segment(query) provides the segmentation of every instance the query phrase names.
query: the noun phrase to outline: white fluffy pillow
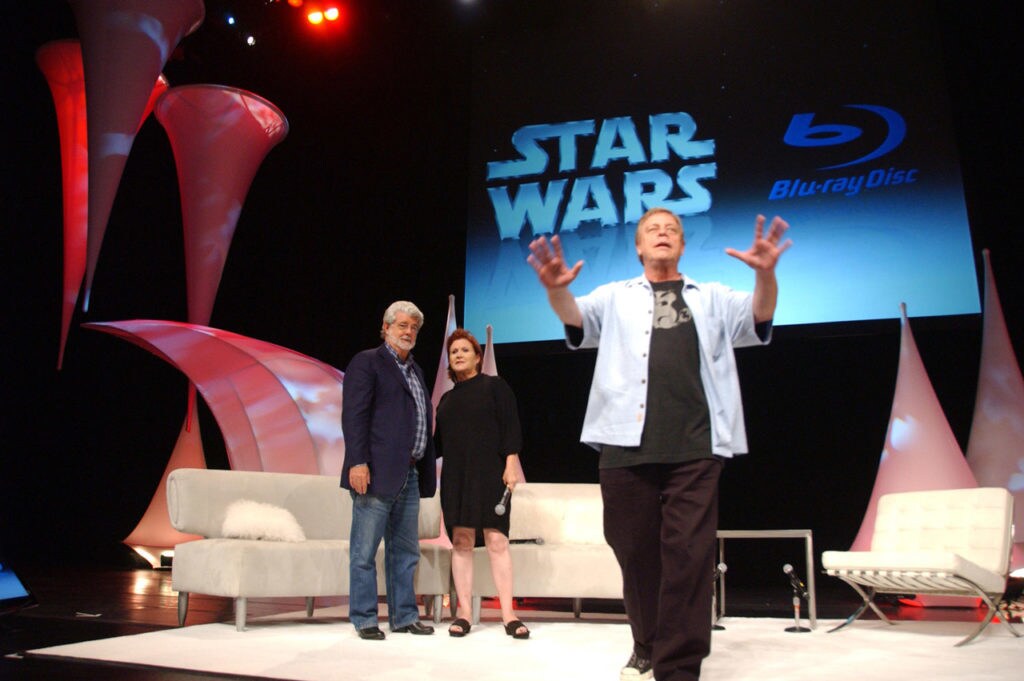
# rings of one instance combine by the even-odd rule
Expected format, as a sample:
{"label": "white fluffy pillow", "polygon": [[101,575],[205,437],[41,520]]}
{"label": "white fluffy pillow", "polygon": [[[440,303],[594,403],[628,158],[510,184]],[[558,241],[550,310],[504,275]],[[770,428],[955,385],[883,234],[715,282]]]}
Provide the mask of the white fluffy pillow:
{"label": "white fluffy pillow", "polygon": [[244,499],[233,502],[228,508],[222,528],[222,536],[233,538],[294,542],[305,541],[305,536],[303,530],[291,512],[284,508],[270,504]]}

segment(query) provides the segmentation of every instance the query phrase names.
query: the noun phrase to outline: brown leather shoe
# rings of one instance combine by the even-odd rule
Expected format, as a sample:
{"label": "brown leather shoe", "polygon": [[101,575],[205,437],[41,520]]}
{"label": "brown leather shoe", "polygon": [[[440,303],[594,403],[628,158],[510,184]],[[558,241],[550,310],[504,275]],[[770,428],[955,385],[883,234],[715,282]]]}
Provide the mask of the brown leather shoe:
{"label": "brown leather shoe", "polygon": [[358,630],[359,637],[364,640],[385,640],[385,633],[377,626],[362,628]]}
{"label": "brown leather shoe", "polygon": [[394,629],[392,633],[408,633],[416,635],[430,635],[434,633],[434,628],[430,626],[424,625],[419,621],[415,621],[407,625]]}

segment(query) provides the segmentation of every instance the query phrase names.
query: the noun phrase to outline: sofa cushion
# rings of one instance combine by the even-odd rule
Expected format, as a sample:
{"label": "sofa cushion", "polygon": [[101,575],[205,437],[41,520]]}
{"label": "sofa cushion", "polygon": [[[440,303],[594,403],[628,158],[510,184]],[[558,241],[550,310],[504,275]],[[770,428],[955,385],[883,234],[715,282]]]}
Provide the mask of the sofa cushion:
{"label": "sofa cushion", "polygon": [[271,504],[245,499],[240,499],[231,503],[227,508],[221,534],[225,537],[234,538],[292,542],[305,541],[306,538],[302,528],[292,513],[287,509]]}
{"label": "sofa cushion", "polygon": [[293,543],[220,538],[191,541],[177,545],[172,566],[172,588],[176,591],[231,597],[265,597],[324,596],[348,593],[349,577],[347,566],[348,542],[340,540],[311,540]]}

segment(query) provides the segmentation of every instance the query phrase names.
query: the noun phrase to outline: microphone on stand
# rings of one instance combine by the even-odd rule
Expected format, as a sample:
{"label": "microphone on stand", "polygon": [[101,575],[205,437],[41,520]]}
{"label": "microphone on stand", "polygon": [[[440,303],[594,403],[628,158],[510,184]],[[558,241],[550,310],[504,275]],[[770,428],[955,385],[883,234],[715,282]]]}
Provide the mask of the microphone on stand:
{"label": "microphone on stand", "polygon": [[512,488],[506,487],[500,501],[494,508],[495,515],[503,516],[506,512],[509,499],[512,492]]}
{"label": "microphone on stand", "polygon": [[715,567],[713,572],[712,589],[712,629],[718,631],[726,628],[718,623],[719,620],[724,613],[719,612],[718,599],[718,583],[727,570],[727,565],[723,562],[719,562]]}
{"label": "microphone on stand", "polygon": [[790,584],[795,593],[798,593],[802,598],[807,599],[808,597],[808,593],[806,587],[797,575],[792,565],[787,563],[783,567],[783,572],[789,576]]}
{"label": "microphone on stand", "polygon": [[790,584],[793,590],[792,601],[794,613],[794,625],[785,629],[786,632],[795,633],[804,633],[812,631],[808,628],[800,625],[800,604],[801,598],[806,599],[809,597],[806,587],[799,578],[790,564],[783,565],[783,572],[789,576]]}

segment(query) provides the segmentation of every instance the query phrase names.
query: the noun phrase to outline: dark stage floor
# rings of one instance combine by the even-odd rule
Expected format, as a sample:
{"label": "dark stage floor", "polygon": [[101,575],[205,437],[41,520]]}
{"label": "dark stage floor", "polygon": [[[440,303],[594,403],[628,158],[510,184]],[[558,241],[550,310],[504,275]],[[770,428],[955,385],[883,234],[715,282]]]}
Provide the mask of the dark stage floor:
{"label": "dark stage floor", "polygon": [[[32,680],[77,679],[85,681],[193,681],[200,679],[253,678],[148,669],[86,662],[69,662],[22,658],[20,652],[42,647],[141,633],[177,625],[177,595],[171,588],[170,570],[132,569],[91,566],[44,566],[14,566],[18,575],[34,594],[39,605],[0,616],[0,678]],[[792,617],[791,593],[783,580],[770,588],[727,583],[727,616]],[[817,586],[818,619],[846,618],[860,601],[849,587],[834,579],[820,575]],[[918,608],[901,606],[894,600],[879,599],[888,615],[896,619],[978,620],[982,609]],[[233,620],[232,603],[228,599],[193,595],[190,600],[187,625]],[[252,599],[248,606],[250,618],[305,609],[303,599]],[[517,606],[524,620],[529,621],[530,610],[572,615],[571,601],[554,599],[525,599]],[[620,601],[584,601],[583,612],[622,613]],[[484,619],[492,604],[484,601]]]}

